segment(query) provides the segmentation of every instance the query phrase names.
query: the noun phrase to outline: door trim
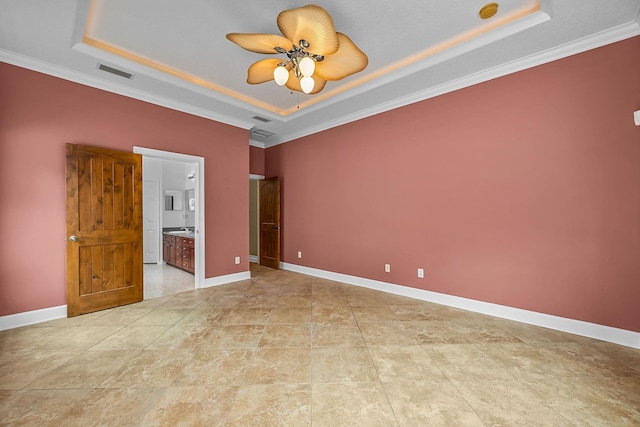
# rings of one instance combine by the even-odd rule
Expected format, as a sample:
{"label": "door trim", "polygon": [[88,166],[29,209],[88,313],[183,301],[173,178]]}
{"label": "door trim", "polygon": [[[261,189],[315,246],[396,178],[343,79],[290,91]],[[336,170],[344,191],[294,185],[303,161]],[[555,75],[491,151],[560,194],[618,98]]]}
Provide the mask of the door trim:
{"label": "door trim", "polygon": [[205,241],[204,186],[204,157],[134,146],[133,152],[144,156],[166,160],[170,160],[190,163],[194,163],[196,167],[195,188],[196,198],[195,225],[195,242],[196,262],[194,275],[195,281],[195,287],[197,289],[206,287],[205,280]]}
{"label": "door trim", "polygon": [[[257,189],[257,200],[255,200],[257,213],[256,226],[256,232],[257,236],[253,236],[257,239],[256,245],[257,243],[257,255],[248,254],[248,258],[251,262],[259,264],[260,254],[260,229],[259,206],[259,183]],[[265,175],[249,174],[249,181],[259,181],[265,179]],[[250,199],[250,205],[252,202]]]}

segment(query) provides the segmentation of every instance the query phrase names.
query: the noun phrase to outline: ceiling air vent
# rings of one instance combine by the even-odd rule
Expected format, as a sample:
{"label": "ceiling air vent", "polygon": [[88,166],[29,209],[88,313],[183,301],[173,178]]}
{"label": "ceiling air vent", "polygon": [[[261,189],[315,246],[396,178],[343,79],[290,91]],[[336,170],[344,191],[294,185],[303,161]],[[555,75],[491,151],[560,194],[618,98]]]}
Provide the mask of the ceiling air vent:
{"label": "ceiling air vent", "polygon": [[99,70],[107,72],[127,79],[131,79],[133,78],[133,74],[102,64],[99,64],[98,67]]}
{"label": "ceiling air vent", "polygon": [[266,123],[270,122],[272,120],[259,116],[255,115],[257,116],[253,116],[252,119]]}
{"label": "ceiling air vent", "polygon": [[255,129],[251,131],[251,135],[253,136],[257,136],[263,138],[267,138],[275,134],[276,133],[272,132],[262,129]]}

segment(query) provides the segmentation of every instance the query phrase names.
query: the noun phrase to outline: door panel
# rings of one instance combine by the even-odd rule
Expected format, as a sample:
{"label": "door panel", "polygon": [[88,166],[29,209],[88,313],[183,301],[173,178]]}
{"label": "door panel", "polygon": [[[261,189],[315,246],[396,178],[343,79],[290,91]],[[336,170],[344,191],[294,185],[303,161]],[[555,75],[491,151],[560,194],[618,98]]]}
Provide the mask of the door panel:
{"label": "door panel", "polygon": [[260,181],[260,187],[259,191],[260,205],[260,264],[275,269],[279,269],[280,263],[280,241],[281,237],[280,228],[280,184],[278,176]]}
{"label": "door panel", "polygon": [[81,145],[66,144],[67,240],[67,309],[69,317],[135,302],[142,301],[143,274],[142,269],[142,206],[141,155]]}

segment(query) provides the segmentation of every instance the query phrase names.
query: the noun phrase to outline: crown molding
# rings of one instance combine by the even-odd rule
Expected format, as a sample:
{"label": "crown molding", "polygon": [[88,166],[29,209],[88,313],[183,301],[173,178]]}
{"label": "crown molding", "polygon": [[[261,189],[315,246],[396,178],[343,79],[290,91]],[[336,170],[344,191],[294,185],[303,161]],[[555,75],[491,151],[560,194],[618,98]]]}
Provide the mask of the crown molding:
{"label": "crown molding", "polygon": [[263,142],[256,141],[251,139],[249,139],[249,145],[255,147],[264,149],[267,148],[265,143]]}
{"label": "crown molding", "polygon": [[[490,80],[590,50],[640,35],[640,8],[634,20],[627,24],[557,47],[486,70],[434,87],[392,100],[342,116],[336,119],[322,122],[298,132],[286,133],[266,143],[250,140],[249,145],[261,148],[267,148],[388,111]],[[0,49],[0,61],[84,85],[146,102],[248,130],[255,126],[252,122],[236,119],[205,108],[196,107],[108,81],[103,80],[81,73],[8,51]]]}
{"label": "crown molding", "polygon": [[208,109],[198,107],[155,95],[148,92],[128,87],[112,82],[103,80],[81,73],[5,50],[0,48],[0,61],[23,68],[42,73],[76,83],[124,96],[167,108],[197,116],[248,130],[255,125],[251,122],[239,120],[225,115],[220,114]]}
{"label": "crown molding", "polygon": [[577,54],[640,35],[640,10],[635,21],[604,32],[553,48],[489,69],[460,78],[456,80],[402,97],[328,121],[307,128],[302,131],[283,135],[273,141],[266,144],[267,148],[352,122],[441,95],[510,74]]}

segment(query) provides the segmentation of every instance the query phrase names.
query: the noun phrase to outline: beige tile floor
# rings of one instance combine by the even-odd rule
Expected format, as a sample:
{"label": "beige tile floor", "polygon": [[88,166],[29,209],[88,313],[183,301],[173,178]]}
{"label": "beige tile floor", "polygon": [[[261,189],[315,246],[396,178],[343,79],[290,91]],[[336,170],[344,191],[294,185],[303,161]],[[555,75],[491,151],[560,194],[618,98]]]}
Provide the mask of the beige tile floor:
{"label": "beige tile floor", "polygon": [[162,296],[171,295],[195,289],[195,279],[194,275],[180,269],[164,264],[144,264],[143,273],[144,271],[144,299],[156,298]]}
{"label": "beige tile floor", "polygon": [[194,290],[70,319],[61,319],[0,333],[0,425],[69,426],[363,426],[626,426],[640,425],[640,351],[634,349],[307,276],[252,266],[252,280],[201,290]]}

